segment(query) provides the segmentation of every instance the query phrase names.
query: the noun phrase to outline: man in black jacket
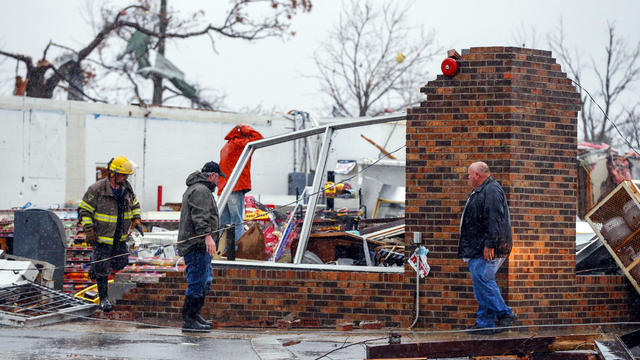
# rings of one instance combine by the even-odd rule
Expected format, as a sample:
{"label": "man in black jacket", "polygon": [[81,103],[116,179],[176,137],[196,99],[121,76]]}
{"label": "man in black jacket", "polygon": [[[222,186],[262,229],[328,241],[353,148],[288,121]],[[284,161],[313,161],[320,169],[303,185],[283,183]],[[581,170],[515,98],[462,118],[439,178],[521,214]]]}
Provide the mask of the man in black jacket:
{"label": "man in black jacket", "polygon": [[467,261],[472,279],[474,294],[478,302],[478,308],[476,322],[472,329],[479,329],[475,333],[491,334],[499,331],[494,329],[496,319],[499,327],[511,326],[517,318],[512,309],[506,305],[495,280],[495,274],[512,250],[512,234],[507,201],[503,190],[499,183],[494,180],[486,163],[482,162],[475,162],[468,167],[468,175],[469,183],[473,188],[462,214],[460,230],[460,239],[458,257]]}
{"label": "man in black jacket", "polygon": [[217,163],[212,161],[205,164],[201,171],[197,171],[189,175],[186,181],[188,188],[183,195],[177,247],[179,255],[184,257],[186,266],[187,288],[182,312],[183,318],[183,331],[209,331],[212,327],[212,323],[205,320],[199,313],[205,301],[206,292],[210,289],[213,278],[211,262],[213,256],[216,252],[216,241],[218,237],[219,216],[213,193],[217,185],[219,176],[225,177]]}

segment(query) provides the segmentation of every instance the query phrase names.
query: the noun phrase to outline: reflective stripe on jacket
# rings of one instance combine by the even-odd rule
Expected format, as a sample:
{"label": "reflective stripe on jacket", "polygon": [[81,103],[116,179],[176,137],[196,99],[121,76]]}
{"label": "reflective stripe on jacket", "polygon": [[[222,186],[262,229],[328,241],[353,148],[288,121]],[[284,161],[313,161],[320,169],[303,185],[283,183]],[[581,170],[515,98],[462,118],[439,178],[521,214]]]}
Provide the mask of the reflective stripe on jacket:
{"label": "reflective stripe on jacket", "polygon": [[[117,222],[118,210],[118,201],[114,196],[108,178],[98,181],[89,187],[78,207],[78,214],[81,224],[85,230],[92,228],[95,230],[99,243],[113,245]],[[141,209],[130,184],[126,182],[122,185],[124,188],[124,200],[125,204],[122,225],[122,233],[119,240],[126,241],[132,220],[141,218]]]}

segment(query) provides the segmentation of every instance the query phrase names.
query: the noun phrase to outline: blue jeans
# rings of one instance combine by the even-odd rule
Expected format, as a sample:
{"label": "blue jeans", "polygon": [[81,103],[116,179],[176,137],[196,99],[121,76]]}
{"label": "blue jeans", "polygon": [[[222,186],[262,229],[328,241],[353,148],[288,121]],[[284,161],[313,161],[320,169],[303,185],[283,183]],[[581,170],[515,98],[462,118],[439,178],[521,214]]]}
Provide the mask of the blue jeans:
{"label": "blue jeans", "polygon": [[187,287],[186,296],[197,297],[197,298],[205,296],[207,291],[210,289],[213,278],[211,260],[212,260],[211,256],[203,250],[195,250],[185,255],[184,258],[186,266]]}
{"label": "blue jeans", "polygon": [[235,238],[236,242],[244,234],[244,229],[242,225],[241,225],[244,219],[244,191],[233,191],[230,195],[225,208],[222,212],[220,216],[220,221],[222,226],[232,224],[237,225],[235,228]]}
{"label": "blue jeans", "polygon": [[478,307],[476,323],[479,327],[488,328],[494,327],[494,322],[497,318],[502,317],[508,314],[513,314],[513,310],[507,306],[502,297],[498,286],[495,280],[495,275],[506,258],[495,258],[491,261],[487,261],[483,258],[470,259],[468,264],[472,279],[474,294],[478,302]]}

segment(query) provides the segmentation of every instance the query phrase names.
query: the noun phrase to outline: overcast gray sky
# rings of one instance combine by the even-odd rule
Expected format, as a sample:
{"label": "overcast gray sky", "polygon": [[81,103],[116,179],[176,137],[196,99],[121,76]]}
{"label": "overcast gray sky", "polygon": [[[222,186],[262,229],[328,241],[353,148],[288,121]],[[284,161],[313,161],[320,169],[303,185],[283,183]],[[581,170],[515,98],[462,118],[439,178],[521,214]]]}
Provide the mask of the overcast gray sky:
{"label": "overcast gray sky", "polygon": [[[337,20],[341,8],[339,0],[314,0],[312,13],[298,15],[292,25],[297,35],[290,40],[270,39],[253,42],[221,39],[216,44],[217,54],[212,51],[209,39],[205,37],[172,44],[167,51],[167,57],[186,73],[186,80],[195,80],[204,87],[221,89],[227,93],[227,109],[253,108],[257,105],[283,112],[292,109],[309,111],[320,118],[327,115],[319,113],[322,104],[317,81],[304,75],[314,74],[313,53]],[[454,48],[459,51],[468,47],[502,45],[513,46],[524,28],[528,36],[526,46],[547,49],[546,34],[556,29],[562,16],[569,45],[578,49],[587,57],[594,57],[596,61],[602,61],[607,37],[607,21],[615,23],[618,35],[624,38],[631,47],[640,41],[640,1],[630,0],[497,1],[458,0],[454,1],[423,1],[415,1],[411,21],[437,31],[437,43],[445,49]],[[94,35],[86,20],[86,1],[59,0],[55,1],[5,0],[1,4],[0,19],[0,48],[10,52],[19,53],[39,58],[49,40],[75,48],[86,45]],[[175,8],[178,4],[183,14],[200,8],[213,17],[225,0],[208,1],[200,0],[181,1],[169,0],[169,6]],[[4,83],[15,75],[15,60],[5,60],[0,66],[0,76]],[[430,71],[433,78],[439,71],[440,63],[446,55],[444,50],[442,55],[433,61]],[[12,87],[0,88],[0,95],[11,95]],[[586,89],[594,89],[594,79],[586,79]],[[537,39],[530,40],[534,33]],[[128,3],[118,0],[118,4]]]}

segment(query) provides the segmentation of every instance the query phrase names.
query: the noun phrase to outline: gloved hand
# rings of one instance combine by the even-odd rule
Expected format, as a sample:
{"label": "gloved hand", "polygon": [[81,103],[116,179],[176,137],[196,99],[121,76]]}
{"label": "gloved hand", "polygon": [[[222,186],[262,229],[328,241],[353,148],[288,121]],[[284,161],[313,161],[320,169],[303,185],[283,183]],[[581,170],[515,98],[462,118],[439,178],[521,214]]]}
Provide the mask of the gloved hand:
{"label": "gloved hand", "polygon": [[84,230],[85,235],[85,239],[88,245],[89,244],[91,246],[95,246],[97,243],[97,236],[94,229],[92,227]]}
{"label": "gloved hand", "polygon": [[144,234],[142,224],[140,219],[138,218],[137,218],[133,220],[132,223],[131,227],[135,228],[139,233],[140,235],[144,237]]}

